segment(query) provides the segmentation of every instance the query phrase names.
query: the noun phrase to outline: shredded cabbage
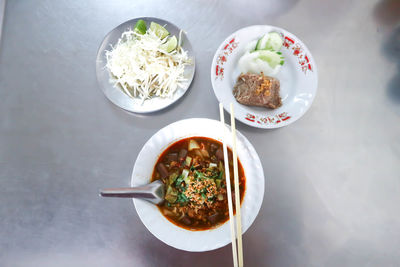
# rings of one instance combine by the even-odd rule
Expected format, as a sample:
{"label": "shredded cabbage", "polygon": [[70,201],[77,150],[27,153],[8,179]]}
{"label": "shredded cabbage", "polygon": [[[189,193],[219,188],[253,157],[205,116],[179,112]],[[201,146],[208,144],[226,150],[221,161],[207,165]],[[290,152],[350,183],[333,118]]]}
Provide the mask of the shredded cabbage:
{"label": "shredded cabbage", "polygon": [[133,30],[129,30],[124,32],[115,47],[111,47],[111,51],[106,51],[107,67],[115,79],[114,86],[120,86],[127,95],[133,98],[137,97],[144,101],[153,97],[171,98],[178,89],[187,87],[188,79],[183,76],[185,65],[191,64],[191,60],[188,56],[187,52],[180,46],[180,39],[176,49],[169,53],[159,47],[166,42],[168,38],[161,39],[149,28],[145,34],[140,34]]}

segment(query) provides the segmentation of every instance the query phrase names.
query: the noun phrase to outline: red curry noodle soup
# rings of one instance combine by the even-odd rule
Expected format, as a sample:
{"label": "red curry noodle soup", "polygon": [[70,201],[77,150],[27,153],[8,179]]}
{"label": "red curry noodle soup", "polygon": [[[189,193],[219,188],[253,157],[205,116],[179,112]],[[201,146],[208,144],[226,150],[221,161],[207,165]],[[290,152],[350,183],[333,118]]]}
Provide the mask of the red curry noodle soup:
{"label": "red curry noodle soup", "polygon": [[[152,181],[160,180],[166,185],[166,190],[165,201],[158,206],[163,215],[170,221],[176,225],[189,230],[205,230],[219,226],[229,219],[226,182],[224,172],[224,167],[222,143],[214,139],[203,137],[190,137],[176,142],[169,146],[160,156],[155,166],[152,177]],[[245,191],[245,177],[242,165],[238,159],[240,196],[242,204]],[[233,204],[235,203],[234,198],[234,186],[232,156],[232,151],[228,148],[228,153]]]}

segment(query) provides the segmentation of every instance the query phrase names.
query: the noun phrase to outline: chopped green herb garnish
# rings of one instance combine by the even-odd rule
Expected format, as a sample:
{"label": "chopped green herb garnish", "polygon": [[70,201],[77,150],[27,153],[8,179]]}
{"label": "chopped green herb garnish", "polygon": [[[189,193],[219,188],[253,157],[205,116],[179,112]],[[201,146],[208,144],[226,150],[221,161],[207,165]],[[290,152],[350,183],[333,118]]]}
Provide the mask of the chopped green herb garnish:
{"label": "chopped green herb garnish", "polygon": [[179,189],[183,190],[185,188],[181,185],[183,181],[183,176],[181,175],[176,179],[175,184],[175,186]]}
{"label": "chopped green herb garnish", "polygon": [[196,178],[203,179],[207,177],[202,173],[196,170],[195,172],[194,170],[194,177]]}
{"label": "chopped green herb garnish", "polygon": [[182,193],[179,193],[177,199],[176,203],[177,202],[182,204],[188,202],[188,198]]}

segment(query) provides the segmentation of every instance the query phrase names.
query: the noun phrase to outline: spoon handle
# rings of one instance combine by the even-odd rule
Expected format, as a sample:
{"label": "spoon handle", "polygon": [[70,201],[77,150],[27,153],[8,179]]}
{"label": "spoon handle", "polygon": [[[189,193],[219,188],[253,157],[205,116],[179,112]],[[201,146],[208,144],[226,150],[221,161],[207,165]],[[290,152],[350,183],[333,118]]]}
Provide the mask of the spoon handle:
{"label": "spoon handle", "polygon": [[152,192],[149,192],[148,188],[135,188],[131,187],[133,188],[114,188],[104,189],[100,191],[100,195],[104,197],[112,197],[131,198],[153,198],[153,196]]}
{"label": "spoon handle", "polygon": [[108,197],[131,198],[138,198],[146,200],[156,204],[162,203],[164,199],[165,191],[164,185],[161,181],[157,180],[157,181],[151,183],[143,186],[138,187],[120,188],[114,188],[104,189],[100,190],[100,195],[103,197]]}

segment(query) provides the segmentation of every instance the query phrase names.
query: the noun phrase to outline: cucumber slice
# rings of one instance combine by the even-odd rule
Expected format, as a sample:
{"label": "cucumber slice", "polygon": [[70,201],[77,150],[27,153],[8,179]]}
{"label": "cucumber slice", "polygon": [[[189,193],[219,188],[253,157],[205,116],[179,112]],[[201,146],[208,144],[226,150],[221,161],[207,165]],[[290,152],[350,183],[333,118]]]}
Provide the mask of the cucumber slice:
{"label": "cucumber slice", "polygon": [[141,20],[138,20],[134,27],[135,31],[139,32],[141,34],[145,34],[147,30],[147,26],[145,21],[140,19]]}
{"label": "cucumber slice", "polygon": [[258,40],[256,46],[255,50],[259,50],[264,49],[265,46],[268,40],[268,36],[267,34],[265,35]]}
{"label": "cucumber slice", "polygon": [[283,41],[279,33],[275,32],[270,32],[259,39],[257,42],[255,50],[268,50],[279,51],[283,44]]}
{"label": "cucumber slice", "polygon": [[270,67],[274,69],[276,66],[284,64],[283,63],[283,58],[276,52],[268,50],[259,50],[258,52],[257,50],[258,56],[258,58],[268,63]]}
{"label": "cucumber slice", "polygon": [[163,39],[169,35],[170,33],[162,26],[154,22],[151,22],[150,24],[150,28],[159,38]]}
{"label": "cucumber slice", "polygon": [[283,44],[283,41],[279,33],[275,32],[270,32],[268,35],[268,39],[264,47],[264,49],[270,50],[279,51]]}
{"label": "cucumber slice", "polygon": [[162,49],[169,53],[170,52],[174,50],[175,48],[176,50],[177,45],[178,41],[177,43],[177,38],[174,36],[172,36],[167,42],[162,45],[161,44],[161,49]]}

